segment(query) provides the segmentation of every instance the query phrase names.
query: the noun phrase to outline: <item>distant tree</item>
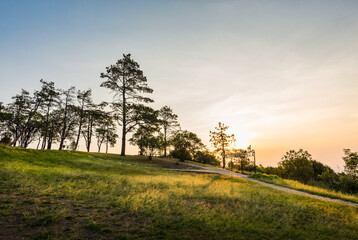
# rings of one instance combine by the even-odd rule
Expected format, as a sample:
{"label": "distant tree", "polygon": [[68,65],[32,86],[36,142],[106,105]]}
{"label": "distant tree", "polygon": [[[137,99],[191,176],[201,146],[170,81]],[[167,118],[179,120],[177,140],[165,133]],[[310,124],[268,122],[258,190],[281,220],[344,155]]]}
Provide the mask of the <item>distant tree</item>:
{"label": "distant tree", "polygon": [[229,127],[219,122],[218,127],[214,127],[216,131],[210,131],[210,141],[215,148],[216,148],[215,151],[222,155],[223,167],[224,169],[226,165],[225,158],[225,156],[226,152],[229,147],[231,143],[235,141],[234,134],[229,135],[225,133],[227,132],[226,131]]}
{"label": "distant tree", "polygon": [[325,165],[322,163],[315,160],[313,160],[311,161],[314,173],[314,176],[315,180],[320,180],[320,176],[324,173],[326,172],[330,173],[334,173],[333,168],[332,170],[329,166]]}
{"label": "distant tree", "polygon": [[6,107],[2,104],[4,103],[0,102],[0,134],[5,131],[6,131],[6,127],[4,126],[5,124],[3,123],[6,123],[6,117],[4,116],[8,115],[6,113]]}
{"label": "distant tree", "polygon": [[[34,96],[29,96],[28,100],[28,108],[26,112],[26,119],[24,122],[23,128],[21,129],[20,140],[20,145],[25,148],[27,148],[30,143],[35,139],[36,135],[39,131],[41,124],[42,116],[39,110],[45,101],[46,95],[45,90],[46,92],[46,86],[44,83],[40,91],[35,91],[33,95]],[[43,81],[40,82],[43,83]]]}
{"label": "distant tree", "polygon": [[204,146],[201,141],[199,137],[194,133],[190,132],[186,130],[179,130],[172,136],[171,141],[174,147],[174,149],[171,154],[174,157],[180,158],[178,159],[183,162],[187,159],[192,159],[196,152],[204,148]]}
{"label": "distant tree", "polygon": [[47,145],[47,149],[52,149],[52,145],[57,142],[60,141],[60,136],[61,130],[63,125],[62,120],[63,111],[60,109],[56,109],[50,113],[49,120],[48,136]]}
{"label": "distant tree", "polygon": [[110,114],[104,112],[104,113],[101,118],[98,119],[97,127],[95,131],[95,134],[97,139],[98,153],[99,151],[100,153],[102,144],[106,144],[106,154],[108,151],[108,143],[112,146],[116,143],[116,139],[118,135],[116,133],[116,125],[113,118]]}
{"label": "distant tree", "polygon": [[85,91],[80,91],[80,89],[77,93],[77,99],[79,104],[78,109],[78,117],[79,121],[78,124],[78,128],[77,137],[75,142],[73,146],[75,150],[76,149],[78,148],[79,140],[81,135],[83,123],[85,118],[85,111],[93,104],[91,96],[92,96],[92,91],[93,90],[89,89]]}
{"label": "distant tree", "polygon": [[51,118],[50,120],[51,113],[56,105],[59,103],[59,95],[60,93],[56,89],[54,83],[55,82],[47,82],[41,79],[40,82],[42,83],[43,95],[44,100],[43,101],[42,111],[44,112],[43,115],[43,119],[41,127],[41,135],[39,140],[39,144],[40,142],[41,136],[42,138],[42,144],[41,149],[45,149],[49,139],[50,132],[50,126]]}
{"label": "distant tree", "polygon": [[344,167],[347,174],[347,175],[354,176],[358,176],[358,153],[356,152],[351,152],[351,150],[349,149],[344,149],[344,153],[345,155],[343,158],[345,165]]}
{"label": "distant tree", "polygon": [[324,185],[322,186],[328,188],[332,189],[335,189],[335,187],[337,191],[342,191],[342,188],[341,190],[337,188],[336,188],[339,182],[339,175],[333,171],[332,172],[328,170],[327,170],[318,175],[317,178],[318,181]]}
{"label": "distant tree", "polygon": [[102,103],[97,105],[93,104],[90,108],[85,111],[85,116],[84,129],[82,130],[82,134],[84,138],[86,145],[87,153],[88,151],[89,153],[92,142],[92,137],[95,133],[95,129],[98,124],[99,126],[101,122],[103,122],[106,117],[107,113],[103,111],[104,106],[105,107],[106,103]]}
{"label": "distant tree", "polygon": [[13,140],[11,144],[12,146],[16,146],[20,138],[22,132],[22,128],[24,127],[26,119],[27,112],[30,107],[30,99],[29,92],[23,89],[22,88],[21,94],[18,94],[13,97],[12,96],[13,102],[9,103],[8,105],[8,109],[11,114],[9,121],[7,121],[7,129],[11,132]]}
{"label": "distant tree", "polygon": [[228,152],[230,163],[229,161],[229,166],[231,169],[234,168],[241,171],[243,173],[244,170],[249,164],[250,163],[248,158],[246,158],[247,151],[245,150],[233,147],[227,149],[226,154],[226,156]]}
{"label": "distant tree", "polygon": [[105,87],[111,89],[114,93],[115,99],[114,106],[117,111],[119,120],[121,121],[122,129],[122,144],[121,155],[125,156],[126,139],[126,135],[129,131],[134,130],[133,123],[137,120],[132,118],[133,114],[130,113],[137,108],[134,106],[140,102],[153,102],[153,100],[147,97],[140,95],[140,93],[153,93],[153,90],[147,86],[147,80],[140,68],[139,64],[132,59],[130,54],[123,55],[123,58],[115,62],[117,63],[106,68],[106,73],[101,73],[101,78],[107,79],[101,85],[101,87]]}
{"label": "distant tree", "polygon": [[8,145],[10,144],[12,140],[11,137],[11,133],[8,129],[7,125],[10,120],[11,120],[12,114],[8,110],[3,104],[4,103],[0,102],[0,143]]}
{"label": "distant tree", "polygon": [[[148,146],[149,142],[149,138],[153,138],[155,134],[159,131],[159,126],[160,122],[158,120],[158,112],[151,108],[149,107],[143,106],[134,111],[134,115],[137,115],[136,119],[138,119],[132,123],[138,123],[134,126],[137,126],[135,133],[132,136],[130,140],[129,140],[132,145],[134,145],[138,146],[140,155],[144,155],[145,151]],[[162,142],[157,139],[158,143]],[[154,143],[154,140],[152,140],[152,143]],[[136,118],[133,116],[132,119]]]}
{"label": "distant tree", "polygon": [[57,104],[58,92],[55,88],[53,82],[47,82],[41,79],[40,81],[42,85],[40,90],[31,94],[27,91],[22,89],[21,94],[18,94],[12,98],[14,101],[7,105],[6,111],[7,119],[5,124],[7,134],[12,140],[11,145],[14,146],[19,145],[25,148],[36,139],[38,140],[38,148],[40,147],[41,139],[42,141],[41,149],[43,148],[48,140],[50,123],[50,117],[55,105]]}
{"label": "distant tree", "polygon": [[70,87],[70,88],[66,90],[62,90],[63,99],[61,99],[61,103],[62,123],[61,132],[60,137],[59,150],[62,150],[64,145],[65,140],[69,135],[70,137],[70,131],[73,130],[73,125],[75,124],[74,119],[75,118],[70,117],[70,114],[75,112],[75,108],[73,106],[73,102],[75,90],[75,87]]}
{"label": "distant tree", "polygon": [[118,136],[116,133],[116,128],[114,124],[114,127],[107,127],[106,132],[105,144],[106,146],[106,153],[108,153],[108,150],[109,146],[114,147],[115,143],[116,144]]}
{"label": "distant tree", "polygon": [[8,105],[8,110],[11,114],[11,116],[7,122],[7,128],[10,133],[11,131],[13,141],[10,145],[16,146],[18,142],[21,147],[25,148],[34,140],[35,136],[39,129],[39,117],[40,113],[38,111],[43,99],[42,100],[41,92],[36,91],[32,97],[29,92],[22,89],[21,93],[12,98],[14,101]]}
{"label": "distant tree", "polygon": [[179,127],[179,124],[177,120],[178,116],[177,115],[173,113],[173,111],[170,107],[166,106],[163,106],[159,111],[159,117],[161,125],[163,132],[163,143],[164,153],[164,157],[168,157],[167,156],[168,138],[173,131]]}
{"label": "distant tree", "polygon": [[311,154],[310,154],[302,149],[299,149],[299,151],[291,150],[287,152],[286,153],[282,158],[282,160],[278,165],[281,170],[282,177],[300,181],[301,182],[306,183],[314,178],[313,160]]}
{"label": "distant tree", "polygon": [[144,143],[144,148],[148,156],[149,160],[152,160],[152,158],[156,149],[160,149],[161,145],[161,140],[162,140],[161,136],[155,136],[151,135],[151,136],[146,137]]}
{"label": "distant tree", "polygon": [[152,135],[155,131],[151,128],[149,128],[142,126],[143,127],[139,127],[129,140],[129,141],[132,145],[136,145],[139,149],[139,155],[144,155],[146,140],[147,137]]}
{"label": "distant tree", "polygon": [[339,176],[339,180],[336,182],[335,183],[333,187],[336,191],[345,192],[351,194],[357,194],[358,192],[358,177],[355,175],[340,173]]}

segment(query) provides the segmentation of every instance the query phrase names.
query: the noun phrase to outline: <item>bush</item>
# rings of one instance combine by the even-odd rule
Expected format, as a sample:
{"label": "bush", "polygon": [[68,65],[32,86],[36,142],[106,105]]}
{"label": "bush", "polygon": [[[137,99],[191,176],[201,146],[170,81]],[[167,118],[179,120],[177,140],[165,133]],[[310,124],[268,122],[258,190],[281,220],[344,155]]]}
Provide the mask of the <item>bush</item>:
{"label": "bush", "polygon": [[205,164],[208,164],[216,166],[220,165],[220,161],[218,161],[214,155],[208,152],[205,152],[199,151],[195,153],[194,160],[195,161]]}
{"label": "bush", "polygon": [[336,191],[339,191],[351,194],[357,194],[358,192],[358,177],[346,175],[347,174],[342,174],[339,176],[339,180],[335,184],[333,187]]}
{"label": "bush", "polygon": [[184,149],[180,150],[174,150],[170,152],[170,156],[174,158],[180,159],[181,161],[188,160],[192,160],[191,156],[188,150]]}
{"label": "bush", "polygon": [[270,175],[262,173],[255,173],[257,174],[253,174],[249,176],[256,179],[264,179],[268,180],[281,179],[276,175]]}
{"label": "bush", "polygon": [[6,145],[8,145],[12,140],[10,139],[12,138],[6,135],[4,136],[0,139],[0,143]]}
{"label": "bush", "polygon": [[323,173],[318,175],[317,178],[318,182],[322,182],[323,184],[329,188],[333,189],[335,185],[339,182],[339,176],[334,172],[332,172],[328,170],[324,172]]}

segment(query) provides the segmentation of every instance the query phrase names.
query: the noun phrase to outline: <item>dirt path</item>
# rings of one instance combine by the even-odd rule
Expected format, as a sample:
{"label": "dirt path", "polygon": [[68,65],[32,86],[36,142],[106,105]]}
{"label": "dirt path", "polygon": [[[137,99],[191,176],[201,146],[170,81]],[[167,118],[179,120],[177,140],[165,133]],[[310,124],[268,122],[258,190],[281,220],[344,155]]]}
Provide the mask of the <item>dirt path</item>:
{"label": "dirt path", "polygon": [[[174,170],[190,172],[212,173],[215,173],[235,177],[239,177],[247,180],[253,182],[266,186],[279,190],[304,196],[305,196],[326,201],[328,201],[343,204],[351,206],[358,207],[358,204],[338,199],[328,198],[330,197],[325,197],[308,193],[281,186],[263,182],[248,177],[248,175],[238,173],[225,169],[212,167],[200,166],[201,169],[171,169]],[[198,166],[193,164],[185,163],[185,164],[198,167]]]}

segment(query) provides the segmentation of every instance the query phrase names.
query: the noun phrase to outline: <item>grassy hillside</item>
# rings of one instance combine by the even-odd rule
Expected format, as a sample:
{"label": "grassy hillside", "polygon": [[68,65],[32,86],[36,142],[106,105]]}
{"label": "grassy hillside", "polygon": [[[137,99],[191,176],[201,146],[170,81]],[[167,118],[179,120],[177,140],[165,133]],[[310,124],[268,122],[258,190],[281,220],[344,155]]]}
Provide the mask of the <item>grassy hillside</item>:
{"label": "grassy hillside", "polygon": [[358,203],[358,196],[356,195],[343,194],[343,193],[332,190],[322,188],[308,185],[301,183],[297,181],[287,179],[283,179],[275,175],[270,175],[258,173],[259,174],[254,174],[250,175],[250,177],[261,181],[278,185],[310,193],[322,196],[339,199],[352,202],[354,203]]}
{"label": "grassy hillside", "polygon": [[334,203],[329,203],[287,193],[235,178],[224,177],[212,174],[199,174],[178,172],[158,168],[171,165],[162,160],[149,161],[139,157],[121,157],[117,155],[56,151],[42,151],[0,147],[0,239],[168,239],[358,239],[358,209]]}

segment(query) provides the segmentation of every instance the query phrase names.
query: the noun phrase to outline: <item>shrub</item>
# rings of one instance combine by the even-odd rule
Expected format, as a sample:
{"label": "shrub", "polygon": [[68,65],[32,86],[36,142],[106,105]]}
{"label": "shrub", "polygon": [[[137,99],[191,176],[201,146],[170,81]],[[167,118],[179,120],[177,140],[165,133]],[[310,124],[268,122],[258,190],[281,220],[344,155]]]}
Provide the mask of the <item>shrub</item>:
{"label": "shrub", "polygon": [[174,150],[170,152],[170,156],[174,158],[180,159],[181,161],[186,160],[192,160],[191,156],[188,150],[184,149],[180,150]]}
{"label": "shrub", "polygon": [[213,165],[217,166],[220,165],[220,161],[218,161],[216,157],[212,154],[208,152],[199,151],[195,153],[194,157],[194,161],[196,161],[201,163]]}

